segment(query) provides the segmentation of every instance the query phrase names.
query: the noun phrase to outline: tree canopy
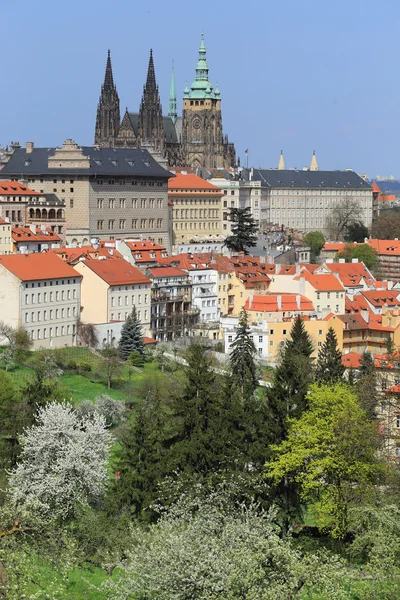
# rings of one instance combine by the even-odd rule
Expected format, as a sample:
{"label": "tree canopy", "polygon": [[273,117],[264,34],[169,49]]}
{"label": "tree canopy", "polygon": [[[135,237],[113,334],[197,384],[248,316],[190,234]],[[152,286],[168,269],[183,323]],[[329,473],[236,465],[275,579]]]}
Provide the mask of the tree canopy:
{"label": "tree canopy", "polygon": [[343,250],[337,254],[337,259],[344,258],[346,262],[350,262],[354,259],[357,258],[359,262],[363,262],[368,269],[372,268],[378,265],[378,256],[376,252],[372,247],[367,244],[358,244],[354,246],[351,244],[347,244]]}
{"label": "tree canopy", "polygon": [[234,341],[232,342],[230,354],[230,362],[234,380],[236,381],[240,388],[244,397],[246,398],[253,394],[257,387],[258,383],[256,361],[255,363],[256,348],[252,338],[250,337],[251,331],[248,322],[248,314],[243,307],[240,313],[238,326]]}
{"label": "tree canopy", "polygon": [[332,385],[340,382],[343,378],[345,368],[342,364],[342,354],[338,347],[336,334],[334,330],[331,326],[328,330],[326,338],[319,352],[315,372],[315,379],[320,384]]}
{"label": "tree canopy", "polygon": [[319,256],[323,247],[325,243],[325,238],[322,232],[317,231],[313,231],[306,234],[303,239],[303,244],[310,247],[312,252],[315,257]]}
{"label": "tree canopy", "polygon": [[232,223],[231,228],[232,234],[226,238],[224,245],[230,250],[236,252],[244,252],[245,254],[249,254],[248,248],[256,247],[258,238],[257,235],[259,229],[251,213],[251,207],[245,208],[229,208],[229,219]]}
{"label": "tree canopy", "polygon": [[400,212],[390,210],[380,211],[379,216],[375,217],[372,222],[371,235],[372,238],[383,239],[400,239]]}
{"label": "tree canopy", "polygon": [[131,313],[127,318],[122,328],[119,344],[119,352],[122,359],[127,360],[133,351],[139,352],[142,356],[144,353],[144,343],[141,324],[137,314],[136,307],[134,306]]}

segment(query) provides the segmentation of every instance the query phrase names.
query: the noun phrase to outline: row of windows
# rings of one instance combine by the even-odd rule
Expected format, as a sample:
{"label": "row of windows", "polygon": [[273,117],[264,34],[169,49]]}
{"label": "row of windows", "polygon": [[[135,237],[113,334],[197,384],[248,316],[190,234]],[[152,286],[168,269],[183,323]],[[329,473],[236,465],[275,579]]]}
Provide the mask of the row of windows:
{"label": "row of windows", "polygon": [[72,325],[60,326],[46,328],[46,327],[42,329],[40,328],[36,330],[31,330],[30,334],[32,340],[37,340],[57,337],[67,335],[75,335],[75,324]]}
{"label": "row of windows", "polygon": [[[152,229],[156,228],[159,229],[163,228],[163,219],[161,218],[156,219],[152,218],[150,219],[132,219],[131,226],[132,229]],[[116,221],[115,219],[108,219],[108,229],[114,229]],[[103,230],[105,222],[104,220],[97,220],[97,230]],[[126,229],[126,219],[119,219],[119,229]]]}
{"label": "row of windows", "polygon": [[25,284],[25,288],[29,288],[29,287],[33,288],[38,287],[38,288],[42,287],[41,285],[43,282],[43,287],[46,287],[48,283],[50,287],[54,285],[53,284],[57,286],[60,285],[64,285],[74,283],[75,285],[76,281],[76,277],[72,279],[67,279],[53,280],[41,282],[41,281],[37,282],[27,283]]}
{"label": "row of windows", "polygon": [[[180,219],[189,218],[204,218],[219,218],[219,209],[199,209],[201,210],[193,209],[185,209],[187,210],[180,209]],[[179,220],[179,210],[174,210],[174,218]]]}
{"label": "row of windows", "polygon": [[27,312],[24,313],[24,323],[31,323],[51,320],[55,319],[56,320],[66,318],[76,317],[77,313],[75,305],[72,309],[72,311],[70,307],[58,309],[53,309],[40,311],[34,312],[33,310],[31,313]]}
{"label": "row of windows", "polygon": [[[35,183],[36,181],[36,180],[32,178],[28,178],[27,181],[30,183]],[[67,183],[65,179],[61,179],[59,182],[63,184]],[[55,177],[53,180],[54,185],[58,183],[58,181]],[[74,180],[70,178],[69,182],[70,184],[74,184]],[[40,178],[40,182],[42,183],[44,182],[44,178]],[[17,180],[13,178],[12,180],[15,181]]]}
{"label": "row of windows", "polygon": [[[115,320],[119,321],[127,319],[130,313],[128,312],[123,313],[119,312],[117,313],[111,313],[110,316],[110,321],[115,321]],[[144,320],[145,323],[148,319],[148,310],[146,309],[143,314]],[[141,320],[141,312],[140,309],[137,313],[138,319]]]}
{"label": "row of windows", "polygon": [[[278,190],[274,189],[276,190],[272,190],[272,194],[277,195],[285,195],[283,196],[292,195],[302,195],[305,193],[308,195],[321,196],[319,195],[337,196],[341,196],[343,195],[349,197],[359,196],[363,196],[370,192],[362,191],[333,190],[330,189],[326,190],[313,190],[307,189],[307,192],[296,190],[292,190],[286,189]],[[372,198],[372,194],[367,197]]]}
{"label": "row of windows", "polygon": [[[343,298],[343,293],[336,292],[336,297],[338,300],[339,296],[341,298]],[[331,297],[331,292],[326,292],[326,296],[329,300]],[[321,295],[321,292],[317,292],[317,299],[320,299]],[[333,291],[332,293],[334,293]]]}
{"label": "row of windows", "polygon": [[[123,298],[120,296],[116,298],[117,297],[113,296],[111,298],[111,306],[113,307],[117,305],[122,307]],[[137,299],[137,304],[141,304],[142,297],[141,294],[138,294]],[[126,307],[129,305],[129,297],[125,296],[124,302]],[[131,302],[132,306],[136,304],[135,300],[135,296],[131,296]],[[148,294],[144,294],[144,303],[146,304],[148,301]]]}
{"label": "row of windows", "polygon": [[68,299],[66,300],[76,299],[77,295],[77,289],[62,290],[61,293],[58,291],[54,292],[44,292],[43,295],[39,291],[36,296],[33,292],[31,295],[25,293],[25,305],[38,303],[42,303],[42,297],[44,303],[48,302],[56,301]]}
{"label": "row of windows", "polygon": [[11,242],[11,237],[0,237],[0,245],[5,244],[10,244]]}
{"label": "row of windows", "polygon": [[187,229],[193,230],[200,229],[198,230],[205,229],[203,230],[212,229],[219,229],[220,225],[219,222],[212,222],[206,221],[208,222],[200,223],[193,222],[187,223],[189,222],[174,223],[174,229],[189,230]]}
{"label": "row of windows", "polygon": [[174,197],[173,202],[174,206],[176,206],[180,204],[187,205],[185,204],[198,205],[213,205],[217,205],[221,202],[219,198],[208,198],[208,197],[203,199],[199,198],[175,199]]}
{"label": "row of windows", "polygon": [[[159,209],[163,208],[164,204],[164,200],[161,198],[139,198],[131,198],[128,202],[131,208],[135,209],[139,208],[144,209]],[[118,207],[121,209],[126,209],[127,203],[125,198],[118,198],[120,199],[109,198],[106,202],[104,198],[97,198],[97,208],[102,209],[107,208],[113,210]]]}
{"label": "row of windows", "polygon": [[[333,199],[325,199],[325,203],[323,198],[315,199],[303,198],[298,199],[288,200],[286,205],[286,199],[276,199],[276,206],[284,208],[287,206],[288,208],[301,206],[302,207],[306,206],[311,208],[324,207],[334,207],[338,205],[337,201]],[[372,205],[372,199],[365,199],[365,198],[358,201],[358,206],[368,206]],[[272,198],[270,203],[271,207],[275,207],[275,200]]]}
{"label": "row of windows", "polygon": [[[159,182],[149,181],[150,182],[133,180],[131,182],[132,185],[137,186],[138,184],[144,187],[147,185],[150,187],[154,187],[156,184],[159,188],[163,186],[163,182]],[[117,185],[125,185],[126,181],[123,179],[119,180],[112,179],[108,179],[108,184],[113,186],[116,182]],[[98,185],[103,185],[103,179],[100,178],[96,180]]]}

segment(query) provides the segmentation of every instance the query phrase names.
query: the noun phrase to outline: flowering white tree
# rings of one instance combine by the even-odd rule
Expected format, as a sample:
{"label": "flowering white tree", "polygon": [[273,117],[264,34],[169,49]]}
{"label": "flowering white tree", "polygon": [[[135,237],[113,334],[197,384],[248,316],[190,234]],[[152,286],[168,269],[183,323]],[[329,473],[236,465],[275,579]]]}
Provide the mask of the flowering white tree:
{"label": "flowering white tree", "polygon": [[27,429],[20,439],[22,448],[19,465],[11,473],[9,485],[11,503],[18,505],[34,499],[40,501],[53,517],[67,518],[73,514],[77,505],[97,502],[103,497],[108,480],[107,463],[112,443],[112,435],[108,432],[104,417],[96,413],[89,418],[80,418],[70,404],[52,402],[37,410],[37,424]]}

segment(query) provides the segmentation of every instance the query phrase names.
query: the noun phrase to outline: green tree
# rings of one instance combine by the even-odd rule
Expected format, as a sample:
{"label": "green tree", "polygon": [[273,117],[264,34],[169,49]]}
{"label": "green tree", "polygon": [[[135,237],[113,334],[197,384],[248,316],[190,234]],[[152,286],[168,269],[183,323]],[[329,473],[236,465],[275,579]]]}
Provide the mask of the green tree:
{"label": "green tree", "polygon": [[360,221],[356,221],[349,224],[347,228],[344,237],[344,241],[349,242],[364,243],[365,239],[369,237],[369,232],[367,227]]}
{"label": "green tree", "polygon": [[359,399],[360,404],[366,413],[369,420],[373,420],[376,416],[377,394],[378,377],[376,372],[374,359],[370,352],[367,351],[362,354],[360,361],[360,366],[358,370],[358,376],[356,382],[356,393]]}
{"label": "green tree", "polygon": [[115,348],[111,346],[108,346],[101,351],[103,361],[102,361],[107,380],[107,385],[108,389],[111,389],[112,383],[113,378],[119,374],[122,370],[122,366],[120,356],[120,352]]}
{"label": "green tree", "polygon": [[313,231],[306,234],[303,239],[303,244],[310,247],[312,253],[315,257],[319,256],[323,247],[325,243],[325,237],[321,232],[317,231]]}
{"label": "green tree", "polygon": [[378,265],[378,256],[376,252],[372,247],[367,244],[358,244],[354,246],[351,244],[346,244],[344,250],[337,254],[337,259],[345,258],[346,262],[350,262],[354,259],[357,258],[359,262],[363,262],[368,269],[372,268]]}
{"label": "green tree", "polygon": [[337,241],[343,239],[345,233],[349,226],[356,221],[359,221],[362,215],[362,211],[359,202],[349,197],[346,197],[337,204],[331,209],[326,225],[330,239]]}
{"label": "green tree", "polygon": [[373,238],[389,240],[393,240],[400,237],[400,213],[397,211],[390,210],[380,211],[380,215],[373,219],[371,231],[371,237]]}
{"label": "green tree", "polygon": [[243,252],[249,255],[248,248],[256,247],[258,238],[258,227],[251,213],[251,207],[245,208],[229,208],[229,219],[232,223],[231,228],[232,234],[226,238],[224,245],[230,250],[236,252]]}
{"label": "green tree", "polygon": [[337,338],[334,330],[331,326],[328,330],[326,338],[319,352],[315,372],[315,377],[318,384],[333,385],[340,382],[343,378],[345,368],[342,364],[342,355],[337,344]]}
{"label": "green tree", "polygon": [[250,335],[251,331],[248,322],[248,315],[246,311],[243,307],[240,313],[238,326],[234,340],[231,346],[230,361],[234,381],[236,381],[241,391],[244,398],[247,398],[254,393],[257,388],[258,382],[256,361],[255,363],[256,349],[255,345]]}
{"label": "green tree", "polygon": [[138,351],[142,356],[144,353],[144,342],[142,332],[141,324],[137,314],[136,307],[134,306],[131,313],[126,320],[122,328],[119,344],[119,352],[122,359],[127,360],[133,351]]}
{"label": "green tree", "polygon": [[367,494],[372,491],[380,473],[380,468],[376,456],[378,442],[376,428],[366,418],[365,412],[360,407],[356,396],[342,383],[333,387],[327,386],[313,386],[309,398],[309,410],[305,411],[299,419],[291,421],[288,438],[272,448],[276,456],[267,464],[269,477],[277,484],[286,478],[299,484],[303,501],[315,503],[319,527],[330,529],[334,537],[343,538],[349,530],[349,508],[366,499]]}

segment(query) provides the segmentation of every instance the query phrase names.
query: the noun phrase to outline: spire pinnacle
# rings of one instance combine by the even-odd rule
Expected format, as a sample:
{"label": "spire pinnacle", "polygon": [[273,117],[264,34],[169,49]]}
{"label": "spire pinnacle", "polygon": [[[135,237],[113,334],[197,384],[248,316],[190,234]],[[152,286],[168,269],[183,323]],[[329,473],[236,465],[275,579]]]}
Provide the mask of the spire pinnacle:
{"label": "spire pinnacle", "polygon": [[319,169],[318,163],[316,157],[315,151],[314,149],[310,165],[310,171],[318,171]]}
{"label": "spire pinnacle", "polygon": [[148,68],[147,75],[146,86],[145,86],[148,90],[157,88],[156,87],[156,82],[154,65],[152,48],[151,50],[150,48],[150,54]]}
{"label": "spire pinnacle", "polygon": [[110,53],[110,49],[108,49],[108,52],[106,66],[104,82],[104,88],[106,89],[110,89],[114,88],[113,76],[112,69],[111,58]]}
{"label": "spire pinnacle", "polygon": [[175,84],[175,82],[174,61],[172,61],[172,69],[171,82],[169,100],[168,116],[170,116],[171,117],[173,122],[175,123],[177,119],[177,104]]}
{"label": "spire pinnacle", "polygon": [[278,170],[285,170],[285,166],[283,154],[283,151],[281,150],[278,166]]}

